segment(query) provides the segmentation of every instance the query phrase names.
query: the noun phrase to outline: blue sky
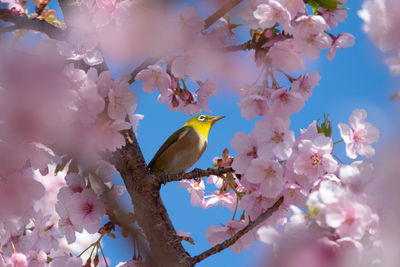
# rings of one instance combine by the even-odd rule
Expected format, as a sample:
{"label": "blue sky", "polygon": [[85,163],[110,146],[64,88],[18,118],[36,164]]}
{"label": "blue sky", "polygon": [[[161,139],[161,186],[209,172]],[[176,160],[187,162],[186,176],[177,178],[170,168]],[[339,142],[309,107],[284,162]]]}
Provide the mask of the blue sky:
{"label": "blue sky", "polygon": [[[352,33],[356,38],[356,42],[353,47],[338,51],[335,59],[331,62],[326,59],[326,52],[322,52],[320,60],[307,63],[307,71],[318,70],[322,77],[319,86],[315,88],[312,96],[301,111],[291,116],[291,128],[298,135],[300,128],[305,128],[315,119],[322,118],[324,113],[329,114],[333,127],[334,141],[339,140],[337,124],[348,121],[348,117],[355,108],[365,108],[368,113],[368,120],[381,130],[381,141],[374,147],[378,147],[395,136],[398,113],[397,104],[390,101],[389,97],[396,89],[396,80],[390,76],[386,67],[383,63],[383,56],[372,44],[361,30],[363,21],[357,16],[357,12],[361,7],[361,1],[350,1],[345,5],[349,8],[347,20],[336,29],[332,30],[333,33],[346,32]],[[172,221],[176,229],[191,233],[196,245],[184,242],[184,246],[191,255],[196,255],[209,248],[210,246],[204,234],[208,226],[227,222],[232,217],[232,213],[225,208],[217,207],[204,210],[198,207],[192,207],[189,202],[190,196],[184,188],[177,188],[177,183],[170,183],[162,187],[161,194]],[[141,83],[137,82],[131,87],[138,95],[139,99],[137,113],[144,114],[144,119],[140,123],[138,130],[138,140],[147,163],[170,134],[183,125],[191,116],[186,116],[181,112],[170,112],[165,104],[156,103],[157,93],[149,94],[141,92]],[[236,104],[240,101],[236,92],[221,85],[217,96],[210,99],[209,108],[213,111],[212,115],[225,115],[226,118],[218,122],[211,131],[208,146],[201,159],[193,166],[199,168],[209,168],[212,164],[212,159],[216,156],[220,156],[223,149],[227,148],[234,154],[230,146],[230,141],[236,132],[251,132],[256,120],[247,121],[241,116]],[[250,249],[239,254],[234,254],[228,249],[203,261],[197,266],[251,266],[258,262],[259,256],[267,253],[267,246],[255,242]],[[122,237],[118,236],[118,241],[108,238],[104,239],[104,249],[106,254],[112,261],[112,266],[121,261],[129,260],[132,256],[131,251],[132,245],[126,242],[119,244]],[[137,62],[122,66],[114,62],[108,62],[116,77],[124,72],[130,72]],[[344,162],[348,162],[345,157],[344,144],[336,145],[335,152]],[[200,15],[205,18],[213,11],[206,9],[200,9]],[[115,183],[122,184],[121,177],[115,176]],[[123,200],[128,207],[131,201],[125,196]],[[208,191],[214,190],[213,185],[208,185]],[[197,2],[187,1],[187,5]]]}

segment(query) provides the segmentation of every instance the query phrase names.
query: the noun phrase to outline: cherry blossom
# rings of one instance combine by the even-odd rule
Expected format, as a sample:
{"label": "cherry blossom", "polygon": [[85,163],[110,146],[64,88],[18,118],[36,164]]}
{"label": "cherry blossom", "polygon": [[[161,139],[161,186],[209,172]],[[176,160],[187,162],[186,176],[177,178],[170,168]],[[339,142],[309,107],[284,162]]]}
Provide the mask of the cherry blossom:
{"label": "cherry blossom", "polygon": [[260,184],[260,190],[264,196],[272,198],[276,197],[282,191],[284,183],[283,176],[283,172],[282,168],[278,162],[270,160],[260,159],[253,159],[245,174],[246,178],[248,181],[256,184]]}
{"label": "cherry blossom", "polygon": [[57,42],[57,47],[60,55],[64,56],[68,59],[73,60],[83,60],[87,65],[92,66],[100,64],[103,62],[103,57],[100,51],[96,48],[98,44],[97,38],[95,34],[91,33],[84,32],[77,29],[72,29],[68,36],[68,42],[61,41]]}
{"label": "cherry blossom", "polygon": [[319,80],[321,79],[321,75],[316,71],[315,71],[310,72],[310,73],[302,75],[294,81],[293,81],[291,89],[292,90],[297,93],[301,94],[303,97],[307,98],[311,97],[312,93],[312,89],[316,86],[319,85]]}
{"label": "cherry blossom", "polygon": [[[228,222],[226,226],[218,227],[213,225],[208,227],[205,233],[209,242],[213,246],[223,241],[228,238],[232,237],[236,232],[248,224],[244,221],[234,221],[232,220]],[[233,253],[238,253],[242,251],[242,250],[249,249],[255,238],[254,234],[251,232],[246,234],[230,247]]]}
{"label": "cherry blossom", "polygon": [[338,125],[341,135],[343,139],[346,144],[346,152],[347,156],[353,159],[357,158],[358,154],[369,158],[373,156],[375,152],[374,148],[369,144],[376,142],[379,138],[379,130],[371,124],[367,122],[365,122],[367,115],[366,111],[362,109],[355,109],[349,118],[350,126],[342,123]]}
{"label": "cherry blossom", "polygon": [[100,227],[100,218],[104,215],[105,211],[103,204],[99,201],[97,196],[92,190],[86,189],[79,193],[75,193],[71,196],[69,201],[69,205],[66,207],[71,221],[75,225],[82,225],[88,232],[93,233],[97,231]]}
{"label": "cherry blossom", "polygon": [[27,267],[28,265],[27,256],[22,253],[14,252],[11,257],[11,258],[13,262],[15,267]]}
{"label": "cherry blossom", "polygon": [[282,119],[278,117],[269,117],[259,121],[255,125],[254,134],[258,139],[263,140],[262,144],[258,150],[258,155],[263,158],[267,158],[271,156],[271,151],[274,156],[283,160],[288,159],[292,152],[292,148],[294,144],[295,140],[293,131],[289,131],[289,126],[290,122],[289,119]]}
{"label": "cherry blossom", "polygon": [[297,71],[299,67],[305,69],[305,62],[301,55],[301,54],[297,48],[297,45],[295,41],[291,39],[288,39],[283,41],[277,42],[269,49],[268,55],[271,60],[271,64],[275,69],[283,68],[287,69],[289,72],[293,72]]}
{"label": "cherry blossom", "polygon": [[240,174],[244,174],[247,168],[250,164],[252,160],[258,157],[257,153],[258,149],[261,144],[260,140],[255,137],[255,134],[251,134],[249,135],[241,132],[237,132],[231,141],[231,145],[234,150],[238,152],[238,154],[233,161],[232,166],[235,170],[235,172]]}
{"label": "cherry blossom", "polygon": [[199,103],[204,105],[208,105],[210,96],[217,96],[218,86],[215,82],[208,80],[205,83],[200,86],[198,96]]}
{"label": "cherry blossom", "polygon": [[299,155],[294,162],[294,169],[295,173],[307,175],[313,177],[317,177],[322,175],[326,173],[332,173],[336,171],[337,166],[337,162],[333,159],[331,155],[332,149],[332,140],[322,135],[320,135],[313,140],[302,140],[298,146],[299,150]]}
{"label": "cherry blossom", "polygon": [[273,102],[271,106],[271,112],[276,115],[283,118],[287,117],[292,114],[297,112],[304,106],[305,100],[303,96],[295,92],[288,91],[283,87],[272,92],[271,99]]}
{"label": "cherry blossom", "polygon": [[191,195],[190,202],[193,206],[201,206],[204,201],[204,192],[205,186],[203,181],[202,179],[198,181],[190,180],[185,180],[181,181],[178,187],[182,187],[187,189],[188,193]]}
{"label": "cherry blossom", "polygon": [[169,75],[159,66],[157,65],[150,65],[146,69],[142,70],[136,75],[135,79],[138,80],[142,80],[143,82],[143,90],[150,93],[154,92],[155,88],[159,89],[160,94],[165,95],[171,83],[171,79]]}
{"label": "cherry blossom", "polygon": [[327,57],[329,60],[333,60],[334,57],[338,48],[344,48],[355,45],[354,44],[354,36],[348,33],[344,33],[340,34],[333,40],[332,45],[328,52]]}
{"label": "cherry blossom", "polygon": [[279,1],[273,0],[269,0],[267,4],[262,4],[258,5],[256,10],[254,12],[254,18],[258,19],[259,25],[263,28],[269,28],[273,27],[276,23],[280,24],[286,32],[291,33],[291,26],[290,24],[291,16],[289,12]]}
{"label": "cherry blossom", "polygon": [[205,209],[218,205],[224,206],[230,210],[233,211],[235,210],[236,200],[236,194],[224,193],[219,191],[215,191],[214,194],[208,195],[204,197],[204,200],[201,205],[202,208]]}
{"label": "cherry blossom", "polygon": [[129,89],[129,85],[128,81],[130,76],[126,75],[124,76],[120,76],[115,82],[116,86],[109,91],[108,95],[109,99],[108,108],[108,114],[111,119],[118,120],[125,120],[128,111],[133,113],[132,107],[134,107],[137,101],[136,94]]}

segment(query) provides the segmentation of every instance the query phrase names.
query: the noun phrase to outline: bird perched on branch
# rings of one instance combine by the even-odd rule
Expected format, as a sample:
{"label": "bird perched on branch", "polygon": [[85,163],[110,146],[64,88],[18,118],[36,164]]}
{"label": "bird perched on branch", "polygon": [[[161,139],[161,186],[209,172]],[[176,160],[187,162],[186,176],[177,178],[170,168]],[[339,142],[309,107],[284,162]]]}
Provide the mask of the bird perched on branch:
{"label": "bird perched on branch", "polygon": [[208,134],[213,125],[219,120],[226,116],[218,116],[198,115],[188,120],[180,129],[175,132],[167,139],[154,156],[148,165],[152,172],[158,175],[176,174],[187,171],[192,165],[198,161],[205,150],[207,145]]}

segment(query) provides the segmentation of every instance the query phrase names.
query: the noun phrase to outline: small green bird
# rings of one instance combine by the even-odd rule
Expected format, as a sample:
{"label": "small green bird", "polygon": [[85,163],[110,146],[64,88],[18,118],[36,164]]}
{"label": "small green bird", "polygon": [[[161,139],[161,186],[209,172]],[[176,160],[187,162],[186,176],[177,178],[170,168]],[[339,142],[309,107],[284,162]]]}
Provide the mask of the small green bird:
{"label": "small green bird", "polygon": [[158,175],[175,174],[187,171],[193,164],[197,162],[205,150],[207,145],[208,133],[215,122],[225,117],[226,116],[217,116],[199,115],[190,119],[178,130],[169,137],[160,148],[148,165],[152,172]]}

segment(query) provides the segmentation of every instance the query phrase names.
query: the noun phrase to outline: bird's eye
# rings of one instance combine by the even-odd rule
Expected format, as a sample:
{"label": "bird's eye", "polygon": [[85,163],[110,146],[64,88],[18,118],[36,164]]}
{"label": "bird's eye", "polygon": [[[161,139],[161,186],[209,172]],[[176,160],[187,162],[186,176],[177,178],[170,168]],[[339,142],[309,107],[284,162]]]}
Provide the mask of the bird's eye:
{"label": "bird's eye", "polygon": [[203,115],[200,115],[198,118],[199,121],[203,121],[207,118]]}

